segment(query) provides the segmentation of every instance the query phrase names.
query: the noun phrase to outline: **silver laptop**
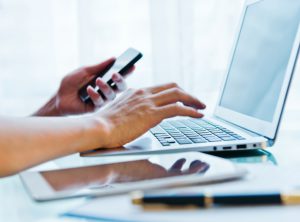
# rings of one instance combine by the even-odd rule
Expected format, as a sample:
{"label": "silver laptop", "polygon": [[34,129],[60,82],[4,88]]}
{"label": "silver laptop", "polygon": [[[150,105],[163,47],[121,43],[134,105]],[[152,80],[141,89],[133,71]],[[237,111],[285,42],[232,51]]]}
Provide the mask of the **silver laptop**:
{"label": "silver laptop", "polygon": [[212,117],[203,119],[183,118],[175,118],[167,119],[139,138],[121,148],[113,149],[102,149],[82,154],[81,156],[116,155],[140,153],[196,151],[221,151],[255,149],[273,145],[277,134],[292,77],[295,70],[299,52],[300,31],[299,27],[300,15],[300,0],[252,0],[245,3],[236,37],[221,92]]}

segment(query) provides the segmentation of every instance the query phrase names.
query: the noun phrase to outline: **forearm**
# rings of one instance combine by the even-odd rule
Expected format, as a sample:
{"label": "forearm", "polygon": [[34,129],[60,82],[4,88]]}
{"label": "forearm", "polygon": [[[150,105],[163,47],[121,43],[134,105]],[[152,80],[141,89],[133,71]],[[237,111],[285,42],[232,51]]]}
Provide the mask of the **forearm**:
{"label": "forearm", "polygon": [[1,125],[0,126],[0,177],[12,174],[35,165],[54,158],[94,148],[101,146],[99,137],[104,136],[105,135],[99,135],[101,132],[93,119],[87,116],[85,117],[76,118],[60,117],[51,117],[7,118],[0,118]]}

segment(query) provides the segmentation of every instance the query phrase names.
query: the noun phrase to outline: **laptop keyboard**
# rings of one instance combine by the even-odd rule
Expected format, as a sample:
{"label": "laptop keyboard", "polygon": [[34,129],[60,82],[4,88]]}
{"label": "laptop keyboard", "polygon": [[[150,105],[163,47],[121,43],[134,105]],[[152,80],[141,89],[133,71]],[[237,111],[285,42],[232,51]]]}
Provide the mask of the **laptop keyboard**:
{"label": "laptop keyboard", "polygon": [[163,122],[150,130],[150,131],[158,140],[163,146],[169,146],[173,144],[185,144],[202,143],[215,142],[226,141],[241,140],[246,139],[241,136],[224,127],[215,124],[209,121],[201,119],[194,119],[190,119],[176,120],[168,120]]}

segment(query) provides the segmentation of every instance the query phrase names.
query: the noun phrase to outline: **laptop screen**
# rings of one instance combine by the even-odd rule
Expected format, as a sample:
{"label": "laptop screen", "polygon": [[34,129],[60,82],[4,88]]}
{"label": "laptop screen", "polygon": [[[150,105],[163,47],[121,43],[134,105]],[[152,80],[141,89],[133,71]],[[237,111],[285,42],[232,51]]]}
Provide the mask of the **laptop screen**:
{"label": "laptop screen", "polygon": [[268,122],[272,122],[280,94],[294,41],[296,36],[300,17],[300,0],[264,0],[248,6],[245,13],[242,26],[231,63],[219,105],[225,108]]}

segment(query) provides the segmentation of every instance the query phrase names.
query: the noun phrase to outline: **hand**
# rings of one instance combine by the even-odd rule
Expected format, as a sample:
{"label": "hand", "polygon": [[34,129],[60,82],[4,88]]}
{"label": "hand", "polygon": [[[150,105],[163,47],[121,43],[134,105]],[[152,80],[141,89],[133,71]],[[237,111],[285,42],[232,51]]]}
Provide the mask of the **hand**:
{"label": "hand", "polygon": [[203,115],[197,111],[206,107],[204,104],[194,97],[188,94],[173,83],[163,85],[144,89],[135,90],[131,89],[126,91],[118,99],[103,107],[92,116],[96,118],[96,126],[99,130],[98,134],[101,138],[101,142],[97,137],[99,148],[108,148],[119,147],[135,139],[166,118],[177,116],[188,116],[196,118],[204,117]]}
{"label": "hand", "polygon": [[[122,76],[117,73],[113,75],[112,79],[116,83],[117,89],[113,91],[100,77],[96,81],[97,85],[106,97],[105,102],[100,95],[90,86],[86,89],[93,102],[94,103],[87,104],[81,101],[78,94],[78,90],[86,84],[92,79],[100,72],[113,63],[116,59],[112,58],[96,65],[80,68],[74,71],[65,77],[63,79],[57,93],[52,97],[49,102],[44,105],[41,109],[37,111],[34,115],[41,116],[58,116],[72,114],[77,114],[94,111],[96,109],[104,105],[108,101],[113,100],[115,97],[117,92],[125,90],[126,86],[125,82]],[[129,73],[133,71],[134,67],[129,71]]]}

